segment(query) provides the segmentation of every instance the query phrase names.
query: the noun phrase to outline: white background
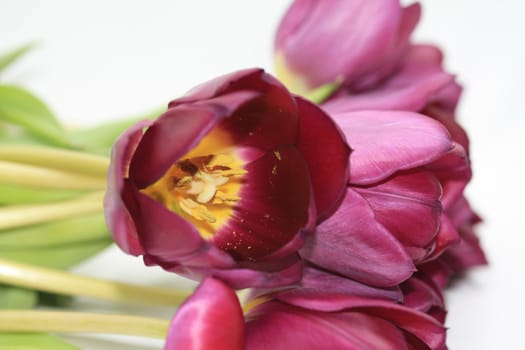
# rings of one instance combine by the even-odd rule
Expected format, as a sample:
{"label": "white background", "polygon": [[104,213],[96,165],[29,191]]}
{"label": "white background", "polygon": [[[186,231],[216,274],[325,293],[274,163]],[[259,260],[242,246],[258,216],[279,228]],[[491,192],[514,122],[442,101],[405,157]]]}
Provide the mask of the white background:
{"label": "white background", "polygon": [[[3,79],[24,85],[44,99],[63,120],[72,125],[87,125],[110,119],[133,116],[164,105],[196,84],[218,75],[241,68],[259,66],[271,70],[273,33],[288,2],[244,0],[212,1],[136,1],[0,0],[0,52],[31,40],[39,43],[38,49],[13,67]],[[424,15],[414,37],[420,40],[439,44],[445,51],[447,68],[457,74],[465,89],[459,117],[471,136],[474,179],[467,191],[474,206],[486,220],[479,230],[491,267],[474,270],[447,292],[448,308],[449,348],[453,350],[522,349],[525,302],[524,268],[525,264],[524,212],[525,130],[525,22],[523,18],[525,3],[519,0],[448,0],[432,1],[423,1]],[[143,268],[139,260],[128,257],[113,249],[79,268],[81,273],[139,283],[170,284],[174,277],[157,269]],[[134,345],[121,345],[122,338],[113,338],[113,343],[91,341],[80,335],[71,339],[89,349],[153,349],[161,346],[161,342],[133,339]],[[120,311],[154,313],[169,317],[170,311],[116,308]],[[90,301],[80,301],[77,308],[102,308],[108,306]]]}

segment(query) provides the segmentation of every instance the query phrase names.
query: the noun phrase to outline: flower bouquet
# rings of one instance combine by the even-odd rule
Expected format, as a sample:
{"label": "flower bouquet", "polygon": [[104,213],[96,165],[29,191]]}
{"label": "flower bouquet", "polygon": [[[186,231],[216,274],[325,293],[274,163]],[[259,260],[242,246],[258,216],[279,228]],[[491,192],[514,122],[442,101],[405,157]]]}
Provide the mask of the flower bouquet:
{"label": "flower bouquet", "polygon": [[[445,304],[442,292],[452,278],[486,261],[474,229],[480,220],[463,193],[472,176],[468,137],[455,115],[462,88],[444,68],[439,47],[414,42],[410,37],[420,18],[420,4],[402,6],[395,0],[360,1],[296,0],[288,8],[277,29],[274,48],[275,75],[260,68],[244,68],[210,79],[170,102],[163,111],[88,128],[65,128],[41,100],[23,88],[0,83],[0,284],[0,318],[0,346],[35,346],[45,349],[73,349],[77,348],[56,334],[72,332],[111,333],[164,338],[164,349],[446,349]],[[195,291],[127,284],[77,275],[66,270],[114,243],[125,253],[142,258],[145,264],[200,282]],[[66,311],[72,295],[122,302],[173,307],[172,320],[108,313]],[[32,47],[24,46],[0,57],[0,72]]]}

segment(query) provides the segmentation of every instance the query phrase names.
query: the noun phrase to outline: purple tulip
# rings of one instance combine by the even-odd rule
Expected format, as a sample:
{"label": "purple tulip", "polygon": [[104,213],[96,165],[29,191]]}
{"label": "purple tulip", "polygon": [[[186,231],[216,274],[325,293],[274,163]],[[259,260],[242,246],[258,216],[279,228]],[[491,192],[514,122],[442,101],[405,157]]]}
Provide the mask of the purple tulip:
{"label": "purple tulip", "polygon": [[[142,255],[147,265],[159,265],[165,269],[197,279],[207,275],[218,276],[236,288],[283,285],[295,282],[300,278],[301,264],[297,251],[302,246],[305,235],[311,232],[316,222],[328,217],[341,201],[347,179],[349,150],[342,135],[331,119],[315,105],[292,95],[276,80],[259,69],[250,69],[223,76],[195,88],[185,96],[171,102],[167,111],[154,122],[141,122],[127,130],[115,144],[109,173],[105,209],[108,226],[120,248],[129,254]],[[320,134],[326,142],[320,148],[318,143]]]}
{"label": "purple tulip", "polygon": [[319,349],[427,349],[438,350],[443,349],[445,340],[445,329],[437,320],[423,312],[417,311],[390,300],[358,296],[345,293],[339,294],[335,290],[328,294],[309,288],[297,287],[272,294],[258,297],[245,304],[244,315],[240,304],[232,290],[224,283],[213,278],[206,278],[196,291],[180,308],[171,323],[165,347],[166,350],[177,349],[201,350],[206,349],[230,350]]}
{"label": "purple tulip", "polygon": [[376,286],[394,286],[409,278],[415,270],[415,265],[435,258],[451,245],[459,240],[459,234],[446,213],[450,203],[454,203],[470,177],[470,169],[468,159],[462,146],[452,140],[448,130],[440,123],[423,115],[411,112],[370,111],[333,114],[334,118],[345,134],[353,150],[350,156],[350,177],[346,195],[339,209],[327,220],[318,227],[316,235],[310,238],[301,252],[306,259],[317,265],[356,280]]}
{"label": "purple tulip", "polygon": [[398,0],[334,0],[330,1],[296,0],[288,10],[278,29],[275,42],[275,54],[277,75],[294,91],[301,94],[320,86],[338,80],[342,80],[343,86],[354,89],[364,89],[381,81],[399,68],[400,60],[407,51],[409,38],[420,17],[420,7],[418,3],[402,9]]}

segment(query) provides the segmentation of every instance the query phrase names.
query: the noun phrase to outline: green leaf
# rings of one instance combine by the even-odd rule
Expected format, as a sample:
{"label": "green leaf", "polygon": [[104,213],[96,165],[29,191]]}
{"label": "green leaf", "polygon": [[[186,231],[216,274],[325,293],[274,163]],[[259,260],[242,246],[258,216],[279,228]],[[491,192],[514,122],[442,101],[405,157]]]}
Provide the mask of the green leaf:
{"label": "green leaf", "polygon": [[13,63],[28,52],[29,51],[34,48],[35,44],[28,44],[19,47],[15,49],[4,54],[0,55],[0,72],[2,72],[7,67]]}
{"label": "green leaf", "polygon": [[63,295],[46,292],[38,291],[38,301],[39,305],[51,307],[66,307],[70,306],[74,298],[74,297],[67,295]]}
{"label": "green leaf", "polygon": [[0,249],[0,257],[19,262],[37,265],[45,267],[60,269],[65,269],[73,266],[98,253],[110,245],[112,240],[108,239],[100,239],[79,244],[62,245],[58,246],[43,247],[36,249],[32,248],[28,249],[15,249],[11,248],[5,249]]}
{"label": "green leaf", "polygon": [[109,241],[111,238],[105,223],[105,219],[103,214],[96,214],[92,215],[86,215],[53,221],[41,224],[33,225],[14,229],[0,230],[0,250],[21,249],[38,249],[47,247],[60,246],[74,244],[80,244],[100,239],[105,239]]}
{"label": "green leaf", "polygon": [[62,147],[70,147],[68,136],[63,128],[46,105],[38,98],[22,88],[9,85],[0,85],[0,122],[8,122],[22,127],[29,132],[50,144]]}
{"label": "green leaf", "polygon": [[0,309],[30,309],[37,305],[38,299],[38,294],[36,291],[5,285],[0,285]]}
{"label": "green leaf", "polygon": [[19,350],[80,350],[80,348],[73,345],[56,336],[42,333],[0,333],[0,349]]}
{"label": "green leaf", "polygon": [[83,194],[86,192],[71,190],[51,189],[33,188],[0,183],[0,205],[8,205],[41,203],[71,199]]}
{"label": "green leaf", "polygon": [[131,126],[144,119],[154,119],[161,115],[166,109],[158,109],[140,116],[122,120],[114,121],[98,125],[97,126],[72,130],[71,137],[74,143],[77,147],[91,151],[100,154],[109,155],[111,148],[119,135]]}

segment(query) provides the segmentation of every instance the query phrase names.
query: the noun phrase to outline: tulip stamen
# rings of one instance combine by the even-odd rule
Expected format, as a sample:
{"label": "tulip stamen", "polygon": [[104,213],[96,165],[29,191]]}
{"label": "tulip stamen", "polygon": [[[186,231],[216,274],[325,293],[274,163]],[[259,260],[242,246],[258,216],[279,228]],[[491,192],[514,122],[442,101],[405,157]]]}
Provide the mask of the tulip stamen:
{"label": "tulip stamen", "polygon": [[209,155],[185,158],[175,163],[161,179],[143,191],[147,194],[162,203],[178,214],[192,220],[204,235],[212,235],[215,231],[231,214],[232,207],[241,199],[238,195],[241,182],[241,177],[248,172],[241,167],[245,164],[231,153],[222,153]]}

